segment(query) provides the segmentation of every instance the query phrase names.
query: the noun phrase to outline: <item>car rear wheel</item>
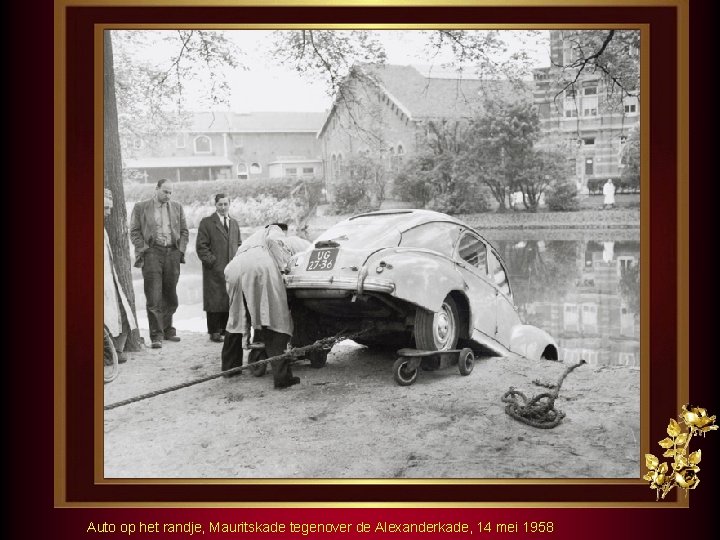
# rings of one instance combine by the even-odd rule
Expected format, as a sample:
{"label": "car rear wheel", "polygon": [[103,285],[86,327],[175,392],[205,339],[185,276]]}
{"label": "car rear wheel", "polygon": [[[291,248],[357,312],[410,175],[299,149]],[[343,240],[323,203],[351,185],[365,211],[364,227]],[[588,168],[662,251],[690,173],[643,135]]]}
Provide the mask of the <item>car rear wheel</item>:
{"label": "car rear wheel", "polygon": [[460,331],[460,321],[459,312],[455,303],[449,295],[444,300],[440,310],[436,313],[418,307],[415,317],[415,340],[417,348],[423,350],[435,350],[439,351],[452,349],[456,347]]}

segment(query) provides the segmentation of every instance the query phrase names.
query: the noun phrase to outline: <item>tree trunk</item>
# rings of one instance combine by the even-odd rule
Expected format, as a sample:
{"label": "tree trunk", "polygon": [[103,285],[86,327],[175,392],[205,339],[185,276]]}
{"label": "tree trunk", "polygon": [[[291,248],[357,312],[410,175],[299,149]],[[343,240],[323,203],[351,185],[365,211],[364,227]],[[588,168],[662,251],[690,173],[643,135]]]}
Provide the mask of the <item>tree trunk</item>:
{"label": "tree trunk", "polygon": [[[104,31],[104,186],[112,191],[113,209],[110,215],[104,222],[107,231],[119,281],[127,297],[134,315],[136,311],[131,271],[132,265],[127,216],[122,175],[122,163],[115,89],[115,83],[111,36],[110,31]],[[142,347],[139,332],[135,330],[127,338],[125,351],[139,351]]]}

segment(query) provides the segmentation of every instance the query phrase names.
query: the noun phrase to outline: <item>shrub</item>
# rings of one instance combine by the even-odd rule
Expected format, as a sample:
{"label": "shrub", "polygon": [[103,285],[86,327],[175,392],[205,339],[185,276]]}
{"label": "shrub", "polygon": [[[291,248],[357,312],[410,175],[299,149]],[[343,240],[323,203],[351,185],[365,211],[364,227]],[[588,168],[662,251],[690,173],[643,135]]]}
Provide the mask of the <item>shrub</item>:
{"label": "shrub", "polygon": [[371,186],[362,181],[348,179],[335,182],[332,185],[333,201],[331,207],[331,212],[337,214],[342,214],[364,212],[379,208],[379,203],[373,203]]}
{"label": "shrub", "polygon": [[601,194],[603,186],[607,179],[589,179],[587,182],[587,187],[590,194]]}
{"label": "shrub", "polygon": [[[311,206],[317,204],[321,200],[323,184],[322,179],[312,178],[303,179],[293,178],[246,180],[232,179],[209,181],[181,182],[173,182],[174,190],[172,199],[184,205],[201,204],[213,204],[215,193],[225,193],[232,199],[246,199],[267,196],[280,200],[288,198],[294,193],[300,198],[307,198],[307,203]],[[155,190],[155,184],[126,183],[124,187],[126,201],[135,202],[151,198]]]}
{"label": "shrub", "polygon": [[546,194],[545,202],[551,211],[573,211],[579,208],[578,192],[574,182],[562,182],[554,185],[550,189]]}
{"label": "shrub", "polygon": [[417,157],[409,161],[405,168],[396,176],[394,183],[394,195],[404,201],[411,202],[419,208],[426,208],[450,214],[486,212],[491,208],[487,194],[488,189],[471,176],[463,173],[457,165],[457,156],[425,154]]}

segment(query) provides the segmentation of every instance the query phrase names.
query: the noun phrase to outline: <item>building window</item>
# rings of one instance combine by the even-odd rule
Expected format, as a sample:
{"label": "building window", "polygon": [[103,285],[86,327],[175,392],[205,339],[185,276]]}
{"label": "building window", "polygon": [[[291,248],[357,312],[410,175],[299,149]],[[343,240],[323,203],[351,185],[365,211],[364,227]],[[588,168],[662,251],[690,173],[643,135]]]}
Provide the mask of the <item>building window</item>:
{"label": "building window", "polygon": [[259,163],[255,162],[250,165],[250,174],[259,174],[263,171]]}
{"label": "building window", "polygon": [[334,179],[338,177],[337,162],[337,156],[333,153],[331,160],[331,173]]}
{"label": "building window", "polygon": [[310,175],[314,174],[314,167],[304,167],[302,170],[303,174],[306,175]]}
{"label": "building window", "polygon": [[343,172],[343,159],[342,154],[338,154],[337,161],[337,171],[338,177],[342,176]]}
{"label": "building window", "polygon": [[593,137],[589,137],[587,138],[583,138],[583,144],[587,146],[588,145],[594,145],[595,143],[595,138]]}
{"label": "building window", "polygon": [[597,87],[593,87],[595,86],[591,87],[587,87],[583,89],[584,96],[597,95]]}
{"label": "building window", "polygon": [[211,139],[207,136],[202,135],[194,138],[194,149],[195,153],[210,153],[212,150]]}
{"label": "building window", "polygon": [[585,159],[585,175],[588,176],[592,176],[594,173],[594,159],[591,157]]}
{"label": "building window", "polygon": [[620,137],[620,143],[621,147],[625,145],[627,141],[627,136],[624,136],[624,135]]}
{"label": "building window", "polygon": [[638,101],[637,97],[628,97],[623,100],[624,106],[624,113],[629,116],[638,115]]}
{"label": "building window", "polygon": [[583,97],[582,103],[583,111],[583,116],[597,116],[598,108],[598,100],[597,96]]}
{"label": "building window", "polygon": [[286,174],[289,176],[297,176],[297,168],[295,167],[288,167],[290,168],[286,168]]}
{"label": "building window", "polygon": [[176,136],[176,148],[180,149],[185,148],[186,148],[186,137],[185,133],[178,133]]}
{"label": "building window", "polygon": [[246,163],[242,162],[237,164],[237,177],[240,179],[247,179],[248,177],[248,168]]}

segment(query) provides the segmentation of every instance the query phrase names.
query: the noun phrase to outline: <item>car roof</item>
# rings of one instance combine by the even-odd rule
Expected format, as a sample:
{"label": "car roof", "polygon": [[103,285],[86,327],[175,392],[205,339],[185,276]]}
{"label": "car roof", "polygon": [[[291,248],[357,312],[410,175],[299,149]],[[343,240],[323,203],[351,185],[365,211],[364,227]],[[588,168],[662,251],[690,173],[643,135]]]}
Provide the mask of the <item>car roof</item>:
{"label": "car roof", "polygon": [[383,217],[388,218],[385,222],[386,225],[392,225],[402,232],[425,223],[442,221],[456,224],[465,227],[469,227],[468,225],[446,214],[424,209],[387,209],[355,215],[347,219],[350,221],[360,218],[367,217]]}

